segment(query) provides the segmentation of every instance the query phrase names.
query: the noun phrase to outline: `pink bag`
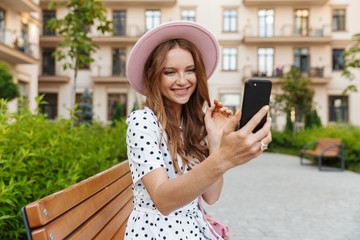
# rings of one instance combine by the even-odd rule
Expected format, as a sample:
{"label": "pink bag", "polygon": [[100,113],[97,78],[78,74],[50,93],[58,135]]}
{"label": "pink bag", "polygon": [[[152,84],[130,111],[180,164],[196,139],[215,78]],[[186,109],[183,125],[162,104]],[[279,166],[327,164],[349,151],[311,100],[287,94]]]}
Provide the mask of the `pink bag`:
{"label": "pink bag", "polygon": [[211,233],[218,239],[217,235],[220,235],[223,239],[228,240],[229,240],[229,232],[228,227],[221,222],[221,221],[211,218],[207,215],[206,215],[202,206],[201,199],[201,197],[199,197],[198,200],[199,207],[202,213],[205,220],[209,222],[212,227],[212,229],[210,228]]}

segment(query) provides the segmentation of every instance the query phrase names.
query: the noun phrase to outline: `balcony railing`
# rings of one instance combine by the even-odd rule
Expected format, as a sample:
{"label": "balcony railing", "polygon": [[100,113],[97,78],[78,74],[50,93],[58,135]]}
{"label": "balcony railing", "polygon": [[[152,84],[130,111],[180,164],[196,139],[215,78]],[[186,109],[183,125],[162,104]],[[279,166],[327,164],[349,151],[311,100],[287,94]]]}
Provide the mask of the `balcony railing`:
{"label": "balcony railing", "polygon": [[15,49],[24,53],[32,57],[37,58],[39,53],[38,50],[38,45],[36,44],[30,43],[27,41],[16,35],[16,31],[7,29],[0,29],[0,43],[1,43],[11,48]]}
{"label": "balcony railing", "polygon": [[[252,66],[248,65],[244,67],[244,77],[245,79],[252,78],[259,78],[274,79],[271,81],[275,82],[279,81],[279,79],[293,67],[295,66],[291,65],[285,65],[283,66],[279,65],[275,65],[272,70],[273,71],[266,71],[259,70],[256,66]],[[309,67],[309,69],[307,72],[303,72],[303,76],[306,77],[311,78],[314,83],[325,83],[329,81],[330,77],[327,77],[327,74],[332,70],[328,67],[320,66],[322,67]]]}
{"label": "balcony railing", "polygon": [[243,0],[243,4],[246,6],[257,6],[272,5],[270,6],[279,5],[290,5],[294,6],[295,5],[322,5],[328,2],[330,0]]}
{"label": "balcony railing", "polygon": [[120,66],[112,66],[112,64],[97,64],[95,63],[91,65],[91,74],[92,78],[95,83],[126,83],[128,82],[126,77],[125,64],[124,64]]}
{"label": "balcony railing", "polygon": [[307,28],[295,28],[290,24],[285,24],[280,26],[276,25],[272,28],[264,29],[264,31],[259,31],[258,26],[254,25],[246,25],[244,28],[244,36],[247,37],[270,38],[277,37],[325,37],[330,36],[331,32],[330,26],[326,25],[313,25]]}

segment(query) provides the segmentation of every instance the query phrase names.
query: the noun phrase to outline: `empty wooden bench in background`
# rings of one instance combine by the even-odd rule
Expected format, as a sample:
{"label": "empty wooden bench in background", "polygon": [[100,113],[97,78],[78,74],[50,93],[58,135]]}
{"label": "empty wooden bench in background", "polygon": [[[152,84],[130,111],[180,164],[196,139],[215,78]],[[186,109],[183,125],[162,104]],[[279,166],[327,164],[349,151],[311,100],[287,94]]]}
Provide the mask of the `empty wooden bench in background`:
{"label": "empty wooden bench in background", "polygon": [[[339,158],[341,162],[341,169],[339,170],[343,171],[345,166],[344,151],[344,146],[341,139],[333,138],[319,138],[317,142],[313,142],[308,144],[303,147],[300,153],[300,165],[304,165],[303,161],[303,157],[304,155],[308,155],[319,158],[318,159],[318,165],[320,172],[322,169],[322,158],[324,157],[335,158]],[[316,146],[315,150],[308,150],[309,147],[315,145],[317,145]],[[326,169],[329,171],[330,169]],[[332,171],[335,169],[330,170]]]}
{"label": "empty wooden bench in background", "polygon": [[132,181],[128,161],[124,161],[98,174],[60,191],[29,204],[21,209],[23,216],[28,238],[33,240],[44,239],[54,240],[65,239],[124,239],[124,234],[126,226],[127,220],[133,208],[133,202]]}

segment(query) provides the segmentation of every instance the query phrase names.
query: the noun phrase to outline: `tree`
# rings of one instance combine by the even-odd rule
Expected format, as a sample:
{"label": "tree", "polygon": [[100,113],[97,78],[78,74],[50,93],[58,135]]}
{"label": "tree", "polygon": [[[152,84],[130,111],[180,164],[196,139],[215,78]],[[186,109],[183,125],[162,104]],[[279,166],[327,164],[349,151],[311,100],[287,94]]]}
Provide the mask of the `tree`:
{"label": "tree", "polygon": [[10,101],[15,98],[20,96],[18,85],[13,82],[13,76],[9,71],[9,65],[4,62],[0,62],[0,98],[7,100],[5,101]]}
{"label": "tree", "polygon": [[279,110],[286,113],[291,112],[291,108],[294,107],[297,113],[299,119],[304,120],[305,113],[311,112],[312,106],[312,102],[314,94],[314,90],[310,89],[311,84],[311,80],[303,76],[301,72],[298,68],[293,68],[283,76],[279,83],[280,83],[282,90],[282,94],[276,95],[276,102],[279,107]]}
{"label": "tree", "polygon": [[[342,75],[344,76],[352,82],[355,78],[354,73],[350,70],[359,69],[360,69],[360,56],[359,58],[360,50],[360,33],[358,33],[352,36],[352,39],[357,42],[346,51],[343,54],[345,61],[344,71],[343,71]],[[355,92],[359,91],[358,90],[355,84],[351,84],[345,88],[344,93],[345,94],[349,91]]]}
{"label": "tree", "polygon": [[[69,0],[61,3],[64,7],[65,5],[69,13],[62,19],[51,18],[48,22],[47,29],[54,31],[57,31],[58,35],[62,36],[63,40],[58,43],[60,50],[55,51],[53,55],[56,56],[59,61],[65,60],[63,67],[64,71],[69,68],[74,70],[74,81],[72,99],[72,107],[74,109],[75,101],[77,74],[79,67],[83,67],[93,62],[95,60],[91,57],[91,53],[96,51],[99,47],[97,44],[93,43],[91,37],[89,37],[87,29],[96,22],[97,24],[97,30],[104,34],[104,33],[113,31],[110,25],[112,22],[107,20],[105,15],[106,11],[101,1],[89,0]],[[55,2],[51,2],[48,7],[50,10],[56,7],[57,3]]]}
{"label": "tree", "polygon": [[79,103],[78,106],[81,111],[77,113],[77,114],[79,118],[79,122],[83,123],[87,123],[91,124],[92,122],[92,118],[94,114],[92,111],[93,106],[91,103],[92,96],[88,89],[85,89],[84,93],[82,95],[83,102]]}

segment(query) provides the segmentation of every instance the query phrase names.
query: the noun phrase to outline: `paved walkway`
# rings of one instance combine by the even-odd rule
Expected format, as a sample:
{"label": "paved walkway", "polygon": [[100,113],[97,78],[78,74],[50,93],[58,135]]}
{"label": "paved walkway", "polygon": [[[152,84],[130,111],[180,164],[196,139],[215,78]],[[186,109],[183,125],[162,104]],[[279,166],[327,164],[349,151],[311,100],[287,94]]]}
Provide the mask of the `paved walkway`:
{"label": "paved walkway", "polygon": [[221,198],[215,205],[203,207],[214,217],[222,221],[230,227],[230,240],[343,240],[360,240],[360,175],[349,171],[341,172],[319,172],[316,166],[300,166],[298,157],[272,153],[263,153],[261,156],[244,165],[231,170],[225,174],[225,182]]}

